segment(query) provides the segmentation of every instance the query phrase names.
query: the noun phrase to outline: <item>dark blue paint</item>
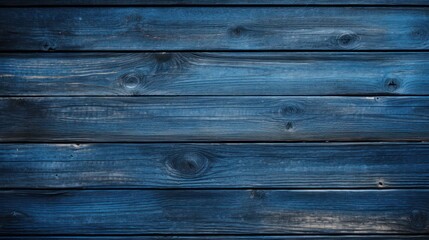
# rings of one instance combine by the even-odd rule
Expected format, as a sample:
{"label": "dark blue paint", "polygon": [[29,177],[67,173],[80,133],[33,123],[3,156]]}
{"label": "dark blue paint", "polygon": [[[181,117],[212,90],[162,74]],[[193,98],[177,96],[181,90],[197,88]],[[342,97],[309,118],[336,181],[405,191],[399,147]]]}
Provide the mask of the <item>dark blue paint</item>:
{"label": "dark blue paint", "polygon": [[191,188],[307,188],[315,189],[336,188],[374,188],[378,189],[395,188],[425,188],[429,186],[429,143],[333,143],[263,144],[241,144],[3,144],[0,150],[0,165],[3,180],[0,187],[11,189],[16,188],[96,188],[100,189],[111,188],[145,188],[178,188],[182,189]]}
{"label": "dark blue paint", "polygon": [[97,8],[55,8],[55,12],[50,8],[0,8],[0,28],[5,34],[0,35],[0,50],[40,50],[44,51],[71,50],[87,51],[108,50],[112,51],[123,50],[200,50],[204,51],[219,50],[399,50],[416,50],[429,48],[429,8],[403,7],[279,7],[124,7],[109,7]]}
{"label": "dark blue paint", "polygon": [[[0,239],[246,239],[427,239],[429,233],[428,144],[417,142],[429,140],[429,81],[428,54],[429,42],[429,8],[426,0],[362,0],[267,0],[200,0],[132,0],[10,1],[0,0],[0,95],[0,194]],[[344,143],[307,143],[337,140]],[[237,142],[220,144],[212,142]]]}

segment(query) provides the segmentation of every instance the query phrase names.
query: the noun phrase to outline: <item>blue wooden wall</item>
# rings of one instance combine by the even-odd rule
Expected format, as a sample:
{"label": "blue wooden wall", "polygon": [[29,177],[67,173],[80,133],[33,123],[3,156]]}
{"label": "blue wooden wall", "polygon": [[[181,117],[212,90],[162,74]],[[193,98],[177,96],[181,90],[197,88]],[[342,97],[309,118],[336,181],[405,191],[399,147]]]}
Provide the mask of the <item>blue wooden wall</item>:
{"label": "blue wooden wall", "polygon": [[368,239],[417,240],[429,239],[429,72],[429,0],[159,0],[0,0],[0,239],[18,239],[199,240],[293,240],[359,240]]}

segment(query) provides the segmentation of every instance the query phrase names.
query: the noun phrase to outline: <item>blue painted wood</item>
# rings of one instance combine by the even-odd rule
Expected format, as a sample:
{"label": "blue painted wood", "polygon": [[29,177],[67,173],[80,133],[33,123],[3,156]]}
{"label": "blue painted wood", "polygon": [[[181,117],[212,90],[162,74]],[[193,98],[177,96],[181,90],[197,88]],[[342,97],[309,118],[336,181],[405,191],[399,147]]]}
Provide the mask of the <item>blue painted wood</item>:
{"label": "blue painted wood", "polygon": [[301,143],[299,144],[0,144],[0,166],[2,179],[0,188],[154,188],[326,188],[420,188],[429,186],[429,143],[321,143]]}
{"label": "blue painted wood", "polygon": [[420,141],[429,140],[429,97],[192,97],[152,97],[148,98],[112,97],[95,97],[91,98],[77,97],[33,97],[29,98],[0,98],[0,141],[5,142],[15,141],[36,142],[73,142],[77,141],[92,142],[166,142],[201,141],[205,142],[222,141],[382,141],[396,141],[407,140]]}
{"label": "blue painted wood", "polygon": [[38,8],[0,8],[0,50],[43,50],[47,51],[58,50],[349,50],[353,49],[370,50],[396,50],[401,49],[416,50],[429,48],[429,12],[429,8],[347,7],[228,7],[188,7],[168,8],[164,7],[130,8],[119,7],[95,8],[82,8]]}
{"label": "blue painted wood", "polygon": [[5,96],[50,96],[55,95],[72,96],[161,95],[393,95],[429,95],[429,54],[425,52],[365,53],[332,53],[244,52],[220,52],[216,53],[180,52],[164,53],[50,53],[0,54],[0,95]]}
{"label": "blue painted wood", "polygon": [[289,234],[295,234],[384,233],[414,233],[429,234],[428,214],[429,210],[429,190],[344,190],[340,191],[326,190],[297,190],[293,191],[279,190],[149,190],[120,190],[36,191],[0,191],[0,214],[2,222],[0,229],[1,234],[117,234]]}
{"label": "blue painted wood", "polygon": [[[0,0],[0,52],[0,56],[0,189],[0,239],[230,239],[356,239],[427,239],[429,235],[429,153],[427,143],[408,143],[403,141],[427,141],[429,137],[429,101],[428,56],[429,39],[429,2],[425,0],[307,0],[303,1],[289,0],[200,0],[134,0],[8,1]],[[244,142],[343,141],[348,143],[246,143]],[[321,52],[285,52],[276,50],[328,50]],[[33,7],[45,5],[68,6],[106,6],[100,7]],[[402,141],[398,142],[354,143],[350,141]],[[376,52],[352,52],[355,50],[381,50]],[[61,53],[37,53],[41,51],[65,51]],[[238,142],[220,144],[209,142]],[[385,97],[379,95],[405,95]],[[28,6],[12,8],[4,6]]]}

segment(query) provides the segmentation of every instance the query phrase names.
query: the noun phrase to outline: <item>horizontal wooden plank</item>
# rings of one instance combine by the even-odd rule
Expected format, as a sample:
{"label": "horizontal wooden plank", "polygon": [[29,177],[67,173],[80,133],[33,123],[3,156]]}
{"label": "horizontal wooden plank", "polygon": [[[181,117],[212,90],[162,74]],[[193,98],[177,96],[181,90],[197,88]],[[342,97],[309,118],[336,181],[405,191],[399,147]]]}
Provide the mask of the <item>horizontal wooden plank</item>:
{"label": "horizontal wooden plank", "polygon": [[344,190],[338,191],[278,190],[108,190],[49,191],[0,191],[0,215],[2,219],[1,234],[111,234],[262,234],[269,233],[274,234],[363,233],[429,233],[428,210],[429,190]]}
{"label": "horizontal wooden plank", "polygon": [[170,239],[186,240],[248,240],[246,239],[255,240],[328,240],[348,239],[355,240],[371,240],[373,239],[378,240],[382,239],[397,240],[425,240],[429,237],[426,235],[354,235],[342,235],[338,236],[334,235],[329,236],[325,235],[320,236],[308,235],[296,235],[292,236],[288,235],[278,236],[265,235],[259,236],[252,235],[240,236],[220,235],[206,236],[205,235],[201,236],[146,236],[141,236],[71,236],[14,236],[0,237],[0,239],[16,240],[20,239],[43,240],[47,239],[51,240],[64,239],[91,239],[98,240],[102,239],[109,240],[137,240],[135,239],[144,240],[172,240]]}
{"label": "horizontal wooden plank", "polygon": [[429,144],[423,143],[410,144],[394,143],[373,143],[345,144],[331,143],[327,144],[306,143],[302,144],[0,144],[0,172],[2,176],[0,188],[123,188],[275,188],[378,188],[429,187]]}
{"label": "horizontal wooden plank", "polygon": [[147,5],[172,5],[176,6],[181,5],[208,5],[212,6],[221,5],[284,5],[288,6],[293,5],[365,5],[420,5],[422,6],[429,5],[428,1],[424,0],[266,0],[262,1],[258,0],[40,0],[36,1],[32,0],[0,0],[0,6],[44,6],[48,5],[61,6],[66,6],[87,5],[91,6],[98,5],[138,5],[144,6]]}
{"label": "horizontal wooden plank", "polygon": [[0,54],[0,95],[4,96],[81,95],[107,96],[114,95],[380,95],[384,94],[409,95],[422,95],[429,94],[429,53],[405,53],[401,52],[391,53],[336,53],[240,52],[192,53],[184,52],[156,53],[64,53]]}
{"label": "horizontal wooden plank", "polygon": [[429,97],[191,97],[94,97],[90,98],[80,97],[29,97],[25,98],[0,98],[0,137],[2,142],[28,141],[61,142],[120,142],[145,142],[154,141],[161,142],[202,141],[206,142],[229,141],[371,141],[429,140]]}
{"label": "horizontal wooden plank", "polygon": [[184,7],[132,7],[76,8],[63,8],[0,8],[0,50],[170,50],[329,50],[366,49],[370,50],[429,49],[429,8],[394,7],[263,7]]}

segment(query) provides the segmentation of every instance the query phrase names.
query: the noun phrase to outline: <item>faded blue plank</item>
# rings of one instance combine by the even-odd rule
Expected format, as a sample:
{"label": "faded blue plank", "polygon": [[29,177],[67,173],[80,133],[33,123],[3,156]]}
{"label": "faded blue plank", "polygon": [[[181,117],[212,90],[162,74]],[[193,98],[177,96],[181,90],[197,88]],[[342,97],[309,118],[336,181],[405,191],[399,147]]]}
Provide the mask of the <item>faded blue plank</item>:
{"label": "faded blue plank", "polygon": [[1,234],[139,234],[287,234],[382,233],[429,233],[428,214],[429,190],[357,190],[325,191],[297,190],[293,191],[277,190],[164,190],[115,190],[43,191],[0,191],[0,214],[2,221]]}
{"label": "faded blue plank", "polygon": [[339,188],[378,188],[429,187],[429,144],[423,143],[406,144],[402,143],[359,143],[353,144],[325,143],[321,144],[311,143],[301,144],[0,144],[0,160],[1,188],[167,188]]}
{"label": "faded blue plank", "polygon": [[152,97],[148,98],[138,97],[95,97],[91,98],[77,97],[31,97],[27,98],[0,98],[0,141],[59,142],[93,141],[102,142],[149,142],[154,141],[165,142],[202,141],[206,142],[221,141],[382,141],[394,141],[409,140],[420,141],[429,140],[429,97],[191,97]]}
{"label": "faded blue plank", "polygon": [[0,54],[0,95],[4,96],[79,95],[107,96],[112,95],[286,95],[382,95],[388,94],[403,95],[429,95],[429,53],[364,53],[309,53],[265,52],[261,53],[249,52],[190,53],[186,52],[159,53],[52,53]]}
{"label": "faded blue plank", "polygon": [[123,8],[108,8],[54,8],[11,8],[0,9],[0,50],[170,50],[319,50],[380,49],[390,50],[403,49],[429,49],[428,8],[348,7],[229,7],[193,7],[179,8],[169,7]]}

